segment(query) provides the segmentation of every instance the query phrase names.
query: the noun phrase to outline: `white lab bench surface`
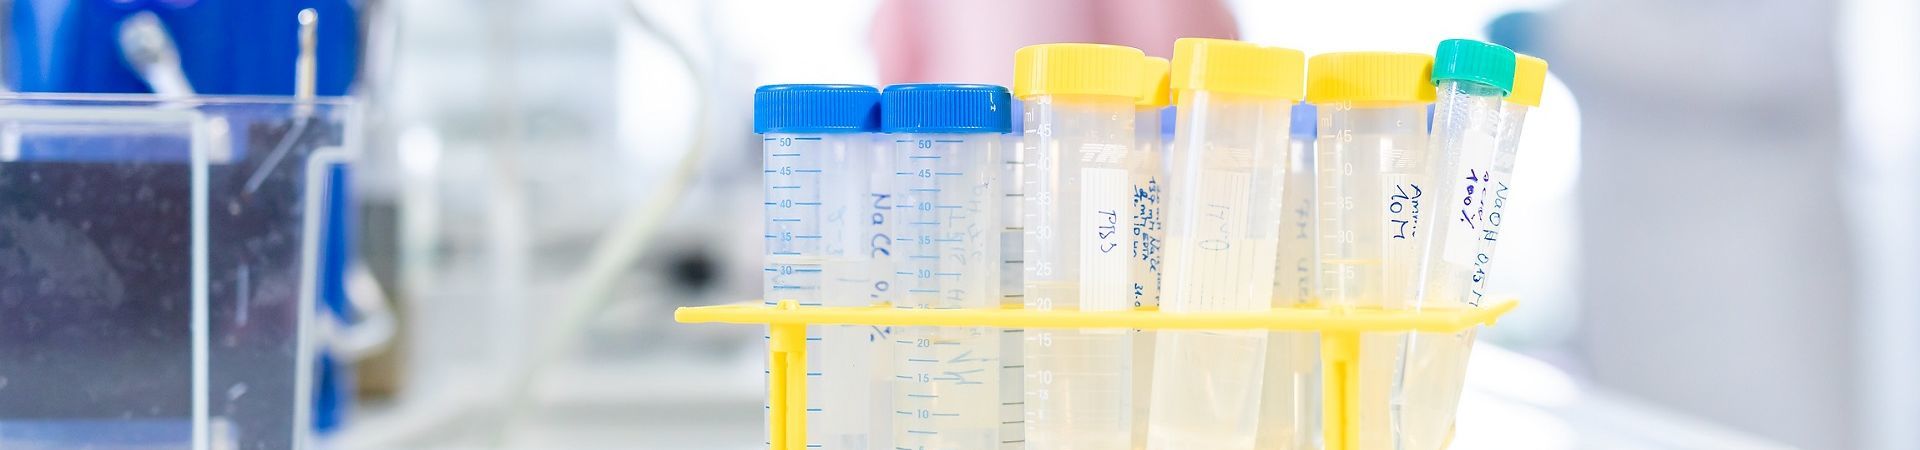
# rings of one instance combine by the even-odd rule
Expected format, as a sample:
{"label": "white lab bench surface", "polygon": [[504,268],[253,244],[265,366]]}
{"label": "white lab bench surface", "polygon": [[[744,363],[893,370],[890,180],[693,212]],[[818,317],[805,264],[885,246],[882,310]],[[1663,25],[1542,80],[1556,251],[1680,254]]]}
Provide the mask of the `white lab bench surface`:
{"label": "white lab bench surface", "polygon": [[1461,401],[1452,448],[1483,450],[1515,449],[1536,450],[1577,449],[1786,449],[1793,447],[1777,443],[1578,382],[1573,377],[1548,364],[1481,341],[1472,354],[1466,390]]}
{"label": "white lab bench surface", "polygon": [[321,443],[320,449],[365,450],[502,448],[506,449],[762,449],[762,390],[757,360],[737,359],[632,363],[576,362],[547,373],[528,409],[511,414],[514,425],[503,434],[501,424],[507,415],[498,409],[502,389],[486,380],[458,380],[424,389],[433,399],[417,399],[413,403],[365,405],[345,431]]}
{"label": "white lab bench surface", "polygon": [[[496,441],[500,415],[483,407],[490,399],[461,393],[497,391],[471,382],[453,382],[437,387],[446,402],[447,419],[427,423],[404,417],[392,406],[370,405],[361,410],[347,431],[324,443],[325,449],[455,449],[487,448],[498,442],[507,449],[763,449],[760,368],[756,348],[735,358],[631,362],[574,362],[556,370],[541,384],[534,409],[516,414],[517,423],[504,441]],[[1551,365],[1483,342],[1474,349],[1452,448],[1481,450],[1632,449],[1788,449],[1792,447],[1586,385]]]}

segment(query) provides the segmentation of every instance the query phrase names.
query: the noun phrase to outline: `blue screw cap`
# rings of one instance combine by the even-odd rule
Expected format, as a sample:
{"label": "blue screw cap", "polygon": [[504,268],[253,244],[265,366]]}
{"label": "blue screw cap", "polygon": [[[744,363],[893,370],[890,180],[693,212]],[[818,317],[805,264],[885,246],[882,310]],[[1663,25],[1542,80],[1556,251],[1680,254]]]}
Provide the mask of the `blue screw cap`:
{"label": "blue screw cap", "polygon": [[756,133],[854,133],[879,131],[878,103],[880,94],[876,88],[862,85],[836,84],[782,84],[762,86],[756,89],[754,99],[754,129]]}
{"label": "blue screw cap", "polygon": [[1008,89],[1000,86],[976,84],[900,84],[886,87],[881,96],[882,130],[889,133],[1009,133],[1012,129],[1013,102]]}
{"label": "blue screw cap", "polygon": [[1312,140],[1317,138],[1317,128],[1318,120],[1316,107],[1307,103],[1296,103],[1292,108],[1290,115],[1290,136],[1296,139]]}

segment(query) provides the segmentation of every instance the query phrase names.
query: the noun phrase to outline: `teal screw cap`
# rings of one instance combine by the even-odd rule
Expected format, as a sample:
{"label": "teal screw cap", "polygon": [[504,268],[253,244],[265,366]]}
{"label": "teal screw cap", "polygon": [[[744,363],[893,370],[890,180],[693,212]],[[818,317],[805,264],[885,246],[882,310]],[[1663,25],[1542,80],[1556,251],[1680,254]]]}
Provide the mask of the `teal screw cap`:
{"label": "teal screw cap", "polygon": [[1476,82],[1499,88],[1503,96],[1511,93],[1515,68],[1515,53],[1508,48],[1495,44],[1467,39],[1449,39],[1441,42],[1436,49],[1430,82],[1437,84],[1444,80],[1458,80]]}

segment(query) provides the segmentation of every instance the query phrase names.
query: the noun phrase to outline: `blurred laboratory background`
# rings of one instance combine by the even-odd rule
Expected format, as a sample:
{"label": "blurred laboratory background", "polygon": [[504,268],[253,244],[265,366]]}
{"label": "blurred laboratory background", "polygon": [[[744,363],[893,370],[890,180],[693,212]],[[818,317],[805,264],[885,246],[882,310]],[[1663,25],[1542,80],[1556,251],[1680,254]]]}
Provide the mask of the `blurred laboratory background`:
{"label": "blurred laboratory background", "polygon": [[[345,219],[352,244],[323,335],[314,438],[323,449],[485,448],[740,449],[762,447],[761,330],[672,323],[673,307],[747,301],[761,293],[760,147],[751,127],[753,88],[775,83],[1011,82],[1014,48],[1035,43],[1081,41],[1129,45],[1168,58],[1175,37],[1226,37],[1317,53],[1347,50],[1431,51],[1434,41],[1456,37],[1484,39],[1552,62],[1545,98],[1529,120],[1501,269],[1491,291],[1522,300],[1521,308],[1481,334],[1460,411],[1454,449],[1920,449],[1920,236],[1920,7],[1911,0],[1664,1],[1660,0],[1064,0],[1047,2],[899,0],[291,0],[253,9],[241,0],[11,0],[1,52],[8,89],[19,91],[162,93],[173,78],[140,65],[141,36],[170,36],[173,62],[198,94],[294,95],[294,15],[304,7],[319,11],[319,92],[355,101],[358,149]],[[0,442],[12,407],[0,375]],[[274,83],[240,83],[255,62]]]}

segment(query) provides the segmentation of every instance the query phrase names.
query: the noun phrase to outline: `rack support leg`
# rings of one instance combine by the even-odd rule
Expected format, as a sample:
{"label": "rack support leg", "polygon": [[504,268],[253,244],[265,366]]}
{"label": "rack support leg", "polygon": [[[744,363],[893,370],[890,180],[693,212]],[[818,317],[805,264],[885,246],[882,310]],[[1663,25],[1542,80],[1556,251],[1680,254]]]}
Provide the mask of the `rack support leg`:
{"label": "rack support leg", "polygon": [[[806,412],[807,406],[806,375],[807,371],[806,326],[802,324],[769,324],[769,377],[768,381],[771,419],[770,446],[771,450],[806,450]],[[780,307],[790,309],[796,306],[790,301],[781,301]]]}
{"label": "rack support leg", "polygon": [[1358,445],[1358,429],[1352,422],[1358,411],[1358,402],[1360,333],[1347,331],[1330,331],[1321,334],[1321,355],[1323,367],[1323,437],[1326,450],[1350,450]]}

